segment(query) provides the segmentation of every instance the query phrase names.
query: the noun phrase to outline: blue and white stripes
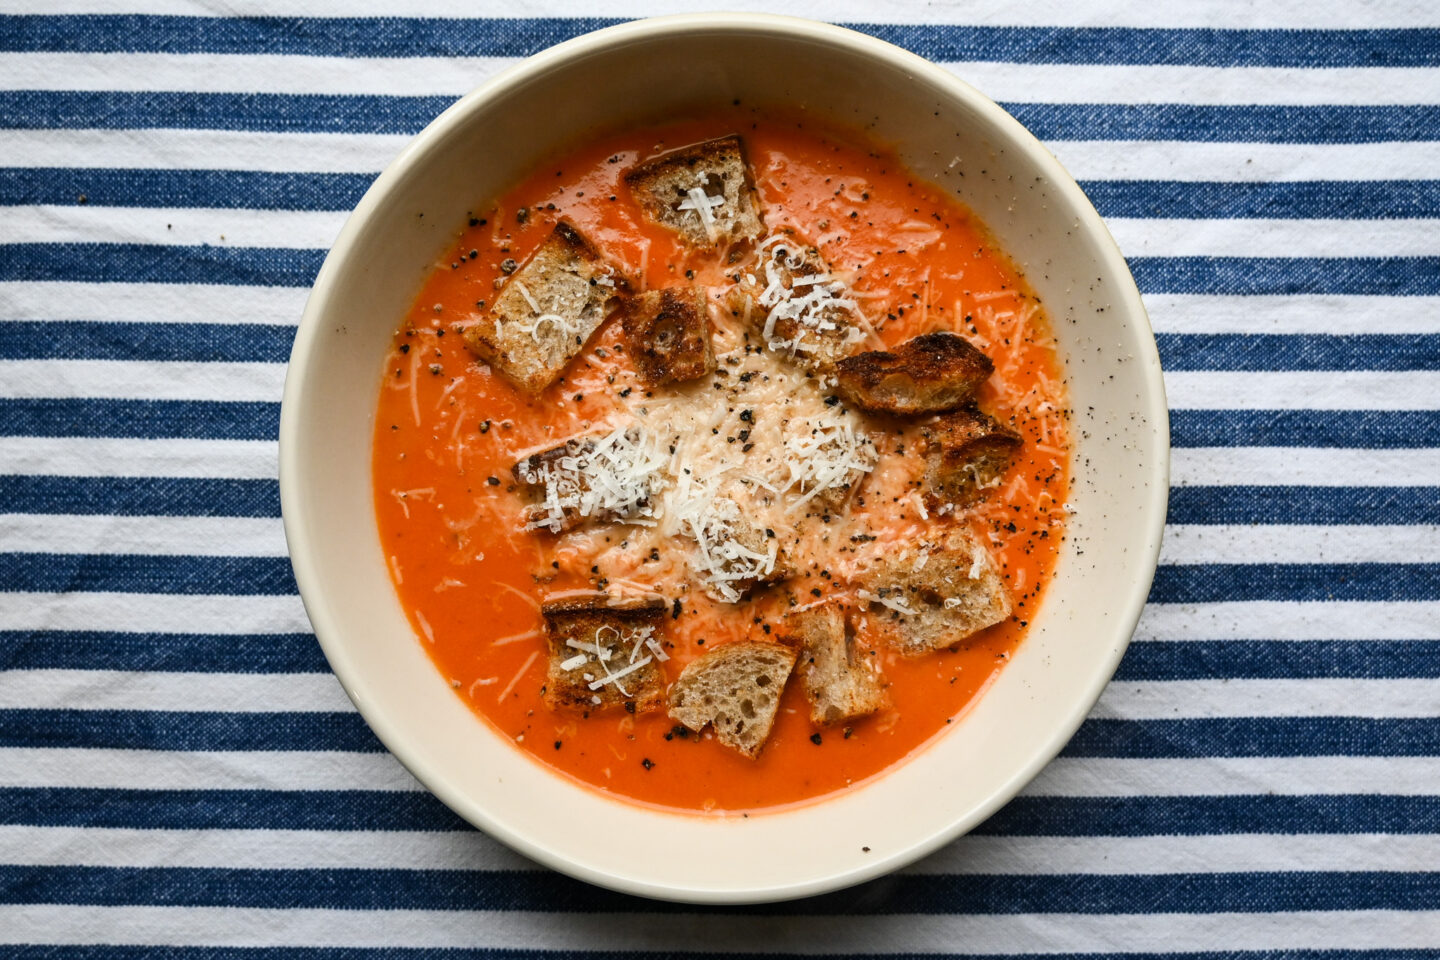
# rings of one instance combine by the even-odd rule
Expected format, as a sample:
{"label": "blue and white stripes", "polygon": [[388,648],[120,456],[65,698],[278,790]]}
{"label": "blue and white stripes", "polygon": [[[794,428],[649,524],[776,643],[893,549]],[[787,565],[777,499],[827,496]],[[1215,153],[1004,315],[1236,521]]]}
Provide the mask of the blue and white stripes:
{"label": "blue and white stripes", "polygon": [[696,5],[522,2],[508,19],[463,19],[454,3],[353,0],[320,13],[288,0],[223,5],[161,0],[103,11],[83,1],[14,0],[0,18],[0,844],[0,952],[8,956],[301,958],[383,955],[470,957],[778,954],[1278,958],[1414,958],[1440,951],[1440,15],[1402,0],[1357,5],[1290,0],[1230,9],[1110,0],[881,6],[837,0],[824,13],[942,62],[1004,104],[1054,149],[1109,221],[1147,299],[1166,371],[1175,447],[1169,528],[1150,602],[1116,680],[1063,754],[1018,798],[974,833],[899,876],[801,904],[705,911],[629,899],[543,872],[458,821],[386,755],[330,677],[295,593],[279,522],[275,437],[284,364],[308,286],[347,211],[406,139],[461,94],[520,57],[609,22]]}

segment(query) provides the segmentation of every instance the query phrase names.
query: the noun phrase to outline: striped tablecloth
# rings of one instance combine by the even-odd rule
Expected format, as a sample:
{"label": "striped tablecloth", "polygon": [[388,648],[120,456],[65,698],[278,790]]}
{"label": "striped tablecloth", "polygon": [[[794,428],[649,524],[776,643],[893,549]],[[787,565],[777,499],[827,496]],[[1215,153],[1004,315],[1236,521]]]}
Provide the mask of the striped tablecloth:
{"label": "striped tablecloth", "polygon": [[1339,958],[1417,956],[1440,948],[1440,29],[1440,7],[1427,2],[1292,0],[1215,5],[1107,0],[948,3],[772,0],[766,9],[832,17],[936,59],[1005,105],[1057,153],[1109,221],[1147,298],[1167,372],[1175,451],[1169,528],[1149,607],[1116,679],[1068,749],[1021,796],[970,836],[900,875],[814,901],[729,911],[659,905],[605,892],[543,871],[459,822],[382,751],[329,675],[295,593],[278,519],[275,435],[284,364],[309,283],[346,214],[385,162],[445,105],[516,58],[616,19],[674,10],[665,4],[520,0],[499,19],[457,19],[476,5],[350,0],[307,9],[299,0],[135,0],[2,0],[0,27],[0,851],[0,954],[124,958],[160,945],[172,956],[332,955],[313,948],[468,948],[476,956],[716,953],[875,954],[1158,953]]}

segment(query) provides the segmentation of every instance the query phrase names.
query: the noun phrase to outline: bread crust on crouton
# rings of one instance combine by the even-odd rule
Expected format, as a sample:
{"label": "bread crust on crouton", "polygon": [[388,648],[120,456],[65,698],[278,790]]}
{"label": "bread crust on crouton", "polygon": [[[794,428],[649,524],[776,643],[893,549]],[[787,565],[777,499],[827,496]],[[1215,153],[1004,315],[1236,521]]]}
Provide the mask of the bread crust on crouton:
{"label": "bread crust on crouton", "polygon": [[928,508],[943,512],[968,506],[983,498],[988,490],[999,485],[1022,443],[1022,437],[971,404],[922,425],[922,434],[926,457],[925,498]]}
{"label": "bread crust on crouton", "polygon": [[[650,638],[660,643],[666,606],[662,598],[622,600],[602,594],[547,601],[542,604],[542,615],[545,621],[548,663],[544,700],[550,709],[591,712],[620,708],[632,713],[644,713],[664,706],[665,673],[645,641]],[[613,681],[606,678],[628,671]]]}
{"label": "bread crust on crouton", "polygon": [[857,407],[868,412],[902,415],[934,414],[956,409],[967,402],[994,370],[989,358],[962,337],[948,332],[935,332],[915,337],[890,351],[868,351],[838,360],[834,373],[837,387],[842,396]]}
{"label": "bread crust on crouton", "polygon": [[767,349],[781,352],[809,373],[828,373],[865,338],[863,313],[840,281],[806,282],[808,278],[832,276],[830,268],[818,249],[789,236],[776,241],[768,240],[761,244],[760,260],[751,273],[742,274],[738,283],[728,293],[726,302],[732,313],[759,335]]}
{"label": "bread crust on crouton", "polygon": [[652,386],[697,379],[715,371],[715,362],[708,312],[708,299],[705,289],[699,285],[651,290],[627,299],[622,311],[622,326],[630,356],[642,380]]}
{"label": "bread crust on crouton", "polygon": [[916,656],[950,646],[1009,617],[1013,607],[997,565],[987,548],[968,529],[952,529],[941,541],[922,544],[920,550],[886,557],[871,570],[866,595],[874,598],[866,615],[903,655]]}
{"label": "bread crust on crouton", "polygon": [[872,714],[886,704],[883,680],[873,657],[869,657],[859,645],[849,622],[848,610],[834,602],[787,616],[782,626],[786,639],[794,639],[801,648],[796,670],[803,680],[812,722],[818,726],[830,726]]}
{"label": "bread crust on crouton", "polygon": [[613,305],[629,288],[628,282],[576,228],[561,220],[529,260],[504,283],[488,311],[477,317],[464,331],[464,341],[471,351],[528,394],[536,396],[555,381],[607,317]]}
{"label": "bread crust on crouton", "polygon": [[707,724],[712,725],[720,742],[751,758],[758,756],[768,738],[778,709],[783,688],[795,664],[796,651],[785,644],[759,640],[733,641],[710,651],[688,664],[670,689],[669,716],[691,730],[699,733]]}
{"label": "bread crust on crouton", "polygon": [[[702,249],[724,249],[743,241],[755,241],[765,230],[751,174],[740,136],[730,135],[675,150],[641,163],[624,176],[642,211],[654,221],[678,233],[686,244]],[[691,192],[698,189],[704,192],[704,200]],[[696,201],[705,203],[702,211]]]}

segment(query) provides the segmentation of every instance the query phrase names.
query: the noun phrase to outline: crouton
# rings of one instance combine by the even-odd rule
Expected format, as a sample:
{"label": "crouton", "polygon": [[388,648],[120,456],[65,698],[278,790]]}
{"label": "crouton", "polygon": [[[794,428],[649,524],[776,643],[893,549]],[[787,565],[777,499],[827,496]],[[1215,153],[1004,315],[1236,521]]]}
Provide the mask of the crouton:
{"label": "crouton", "polygon": [[644,162],[624,176],[642,211],[654,221],[677,232],[685,243],[698,248],[723,250],[741,241],[754,241],[766,232],[740,137],[728,136],[677,150]]}
{"label": "crouton", "polygon": [[949,332],[936,332],[915,337],[891,351],[869,351],[837,361],[834,373],[837,388],[843,397],[866,412],[906,415],[934,414],[956,409],[967,402],[994,370],[989,358],[962,337]]}
{"label": "crouton", "polygon": [[611,307],[628,287],[627,280],[605,261],[592,244],[572,226],[562,220],[534,254],[502,287],[489,311],[477,318],[464,332],[464,339],[470,350],[527,393],[535,396],[559,378],[566,366],[606,318]]}
{"label": "crouton", "polygon": [[602,433],[572,438],[559,445],[526,456],[512,467],[512,475],[529,501],[525,516],[527,529],[548,529],[556,534],[568,530],[587,519],[608,522],[653,516],[650,499],[660,491],[666,479],[663,469],[667,461],[656,436],[637,424]]}
{"label": "crouton", "polygon": [[703,287],[691,286],[651,290],[627,300],[622,315],[622,325],[632,360],[642,380],[653,385],[692,380],[714,372],[715,364],[708,313],[708,298]]}
{"label": "crouton", "polygon": [[986,548],[970,532],[957,528],[937,543],[922,544],[921,550],[884,558],[872,571],[871,588],[857,591],[862,600],[870,601],[869,613],[901,653],[911,657],[949,646],[1007,618],[1013,609],[995,562]]}
{"label": "crouton", "polygon": [[885,702],[882,679],[872,657],[867,657],[859,647],[845,609],[837,603],[828,603],[820,607],[788,615],[783,628],[801,644],[797,671],[803,680],[810,708],[812,722],[818,726],[828,726],[867,715],[881,708]]}
{"label": "crouton", "polygon": [[971,405],[941,416],[921,427],[926,459],[925,498],[930,508],[942,511],[967,506],[984,497],[987,490],[999,485],[1022,441],[1020,435]]}
{"label": "crouton", "polygon": [[698,732],[708,724],[712,725],[720,742],[751,758],[758,756],[770,733],[778,708],[783,687],[794,666],[796,653],[792,648],[776,642],[747,640],[731,642],[708,652],[687,665],[670,690],[669,716],[691,730]]}
{"label": "crouton", "polygon": [[544,602],[542,606],[549,659],[544,701],[553,710],[597,711],[622,706],[630,713],[643,713],[662,707],[664,700],[665,674],[648,640],[659,644],[666,608],[663,598],[622,600],[606,595],[591,595]]}
{"label": "crouton", "polygon": [[751,273],[743,274],[727,296],[731,312],[760,334],[767,348],[784,354],[810,373],[827,373],[865,338],[866,321],[843,281],[834,277],[818,249],[779,235],[761,243],[758,262]]}

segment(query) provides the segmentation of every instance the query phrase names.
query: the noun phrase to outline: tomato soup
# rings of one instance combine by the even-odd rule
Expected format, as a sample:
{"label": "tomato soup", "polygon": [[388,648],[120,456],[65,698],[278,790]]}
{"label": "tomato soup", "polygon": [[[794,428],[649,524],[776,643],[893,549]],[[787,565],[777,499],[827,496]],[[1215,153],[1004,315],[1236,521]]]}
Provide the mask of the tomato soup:
{"label": "tomato soup", "polygon": [[[539,168],[501,197],[476,206],[396,327],[379,393],[374,444],[375,509],[395,588],[424,647],[457,696],[517,747],[566,777],[632,802],[688,811],[738,814],[821,798],[884,773],[957,723],[1022,641],[1055,563],[1064,528],[1070,442],[1063,379],[1044,308],[981,222],[944,190],[910,175],[891,152],[852,133],[739,105],[674,123],[601,136]],[[637,163],[675,148],[734,133],[742,136],[767,230],[803,236],[847,282],[877,340],[891,347],[933,330],[959,333],[991,358],[995,370],[976,395],[980,406],[1024,439],[1005,477],[977,505],[936,517],[901,474],[915,466],[916,427],[883,419],[869,429],[881,464],[857,482],[848,509],[823,518],[821,558],[779,585],[754,588],[735,603],[683,585],[686,543],[656,541],[654,531],[621,523],[592,525],[569,534],[526,528],[526,506],[511,470],[520,458],[606,427],[619,415],[663,400],[637,381],[616,320],[602,325],[556,382],[537,397],[525,394],[467,350],[461,335],[562,219],[583,233],[639,290],[692,282],[709,288],[715,317],[745,263],[698,251],[642,215],[624,180]],[[884,675],[887,706],[872,715],[831,727],[814,727],[797,675],[784,690],[777,719],[761,754],[752,759],[678,726],[663,709],[648,713],[555,711],[542,700],[548,666],[541,601],[578,590],[663,594],[669,681],[696,657],[734,639],[779,637],[786,613],[818,603],[843,602],[866,610],[861,573],[877,554],[905,551],[947,525],[965,527],[989,547],[1014,607],[1009,619],[937,652],[911,658],[861,633]],[[719,323],[714,352],[730,357],[742,335]]]}

